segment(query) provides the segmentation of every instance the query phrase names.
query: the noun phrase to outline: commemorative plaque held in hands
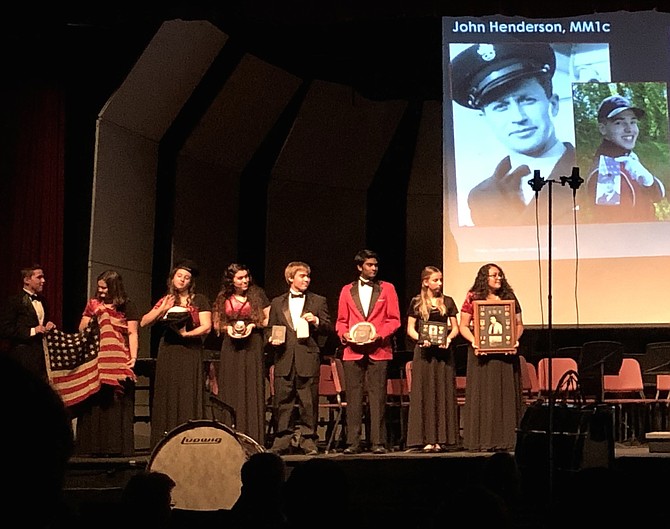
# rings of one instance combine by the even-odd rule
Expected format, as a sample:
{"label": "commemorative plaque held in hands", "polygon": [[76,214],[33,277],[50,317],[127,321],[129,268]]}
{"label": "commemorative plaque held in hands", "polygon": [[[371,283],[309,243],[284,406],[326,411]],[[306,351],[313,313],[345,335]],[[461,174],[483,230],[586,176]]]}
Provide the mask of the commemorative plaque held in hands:
{"label": "commemorative plaque held in hands", "polygon": [[419,341],[422,342],[428,341],[434,346],[442,346],[446,345],[446,340],[448,333],[447,325],[443,322],[427,321],[421,321],[419,331]]}
{"label": "commemorative plaque held in hands", "polygon": [[359,322],[353,326],[350,330],[350,335],[352,341],[358,344],[364,344],[373,341],[376,335],[376,330],[373,324],[369,322]]}

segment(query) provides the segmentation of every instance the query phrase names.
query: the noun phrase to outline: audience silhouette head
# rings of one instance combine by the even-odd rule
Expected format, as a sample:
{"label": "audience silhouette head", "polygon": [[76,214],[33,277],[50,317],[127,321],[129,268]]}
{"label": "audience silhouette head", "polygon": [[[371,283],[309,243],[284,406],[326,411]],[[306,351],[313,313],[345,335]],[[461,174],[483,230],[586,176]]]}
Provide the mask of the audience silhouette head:
{"label": "audience silhouette head", "polygon": [[132,527],[141,527],[166,528],[171,517],[172,501],[171,493],[177,483],[166,473],[155,471],[145,471],[134,475],[129,479],[124,488],[121,499],[126,522]]}
{"label": "audience silhouette head", "polygon": [[74,442],[70,415],[59,396],[46,381],[38,377],[7,355],[0,355],[0,371],[3,375],[3,382],[0,386],[0,402],[4,403],[2,416],[5,423],[12,429],[0,437],[0,453],[4,454],[2,475],[6,485],[0,503],[5,520],[20,520],[21,526],[38,528],[51,526],[63,512],[63,485],[68,462],[73,452]]}

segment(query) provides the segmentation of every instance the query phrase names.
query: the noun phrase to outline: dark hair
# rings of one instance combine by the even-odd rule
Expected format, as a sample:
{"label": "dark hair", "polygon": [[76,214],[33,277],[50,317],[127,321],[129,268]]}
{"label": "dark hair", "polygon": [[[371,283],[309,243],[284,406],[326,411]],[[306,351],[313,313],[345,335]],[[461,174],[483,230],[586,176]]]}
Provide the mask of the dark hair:
{"label": "dark hair", "polygon": [[286,465],[280,456],[272,452],[259,452],[251,455],[241,467],[241,476],[242,486],[248,491],[251,489],[255,491],[277,488],[285,481],[287,472]]}
{"label": "dark hair", "polygon": [[0,402],[4,403],[2,416],[5,423],[20,432],[20,443],[14,435],[3,435],[0,439],[0,449],[3,454],[10,454],[3,463],[3,478],[8,486],[3,492],[3,517],[18,514],[23,517],[23,527],[50,527],[63,496],[63,486],[69,459],[74,449],[74,438],[72,429],[71,416],[58,393],[51,386],[8,355],[2,354],[0,358],[0,370],[3,374],[3,383],[0,387]]}
{"label": "dark hair", "polygon": [[199,268],[196,262],[192,260],[188,259],[183,259],[176,262],[174,266],[175,269],[183,269],[191,273],[192,277],[195,278],[199,276]]}
{"label": "dark hair", "polygon": [[371,259],[378,259],[377,253],[371,250],[367,249],[363,249],[358,252],[355,256],[354,261],[357,266],[362,266],[366,260]]}
{"label": "dark hair", "polygon": [[488,276],[490,268],[493,267],[497,268],[502,276],[501,281],[501,286],[497,293],[501,300],[511,300],[515,299],[513,288],[509,284],[501,267],[494,263],[487,263],[478,270],[476,277],[472,286],[470,289],[474,294],[473,299],[486,299],[489,292],[488,281]]}
{"label": "dark hair", "polygon": [[138,523],[139,520],[150,523],[152,527],[167,527],[166,523],[171,515],[171,508],[172,492],[177,483],[167,474],[162,472],[145,470],[130,477],[122,492],[121,499],[121,504],[125,511],[125,515],[129,517],[132,527],[138,527],[143,524]]}
{"label": "dark hair", "polygon": [[239,263],[232,263],[228,265],[223,274],[221,282],[221,288],[220,292],[226,297],[233,295],[235,291],[234,278],[237,273],[241,271],[246,271],[249,279],[249,286],[254,284],[251,272],[247,265]]}
{"label": "dark hair", "polygon": [[124,307],[128,301],[128,297],[126,293],[121,275],[116,270],[106,270],[97,277],[97,281],[104,281],[108,290],[106,300],[112,303],[119,310],[123,312]]}
{"label": "dark hair", "polygon": [[176,296],[177,294],[173,284],[173,280],[175,275],[178,270],[184,270],[188,271],[191,275],[191,279],[189,285],[187,289],[189,296],[189,300],[192,300],[193,296],[195,293],[195,279],[193,274],[191,270],[184,266],[178,265],[173,267],[169,275],[167,282],[167,294]]}
{"label": "dark hair", "polygon": [[36,269],[37,270],[43,270],[43,267],[38,263],[34,263],[30,265],[22,268],[20,272],[21,274],[21,278],[23,279],[30,278]]}
{"label": "dark hair", "polygon": [[226,314],[225,307],[226,300],[235,293],[234,278],[237,273],[241,271],[246,271],[249,278],[249,287],[247,293],[247,298],[252,310],[252,321],[258,326],[264,321],[262,289],[254,284],[251,272],[247,265],[239,263],[232,263],[228,265],[223,274],[221,284],[221,288],[215,300],[212,310],[214,320],[227,325],[230,321]]}

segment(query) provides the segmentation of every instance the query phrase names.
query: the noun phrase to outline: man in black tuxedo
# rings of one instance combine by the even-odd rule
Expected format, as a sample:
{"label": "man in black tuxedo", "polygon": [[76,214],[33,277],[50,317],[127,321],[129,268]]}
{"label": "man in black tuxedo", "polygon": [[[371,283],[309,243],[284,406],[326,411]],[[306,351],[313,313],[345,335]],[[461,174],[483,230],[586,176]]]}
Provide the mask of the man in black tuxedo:
{"label": "man in black tuxedo", "polygon": [[[290,288],[288,292],[274,298],[271,303],[268,327],[274,330],[269,341],[274,347],[274,381],[275,393],[274,404],[277,423],[277,434],[271,448],[273,452],[280,454],[289,452],[292,444],[296,445],[307,455],[317,455],[318,390],[321,359],[319,338],[325,339],[332,328],[326,297],[308,292],[311,270],[307,263],[295,261],[288,264],[285,270],[285,278]],[[283,326],[285,330],[285,338],[280,337],[276,331]],[[297,406],[297,417],[292,416]]]}
{"label": "man in black tuxedo", "polygon": [[21,270],[23,289],[19,294],[11,296],[6,300],[0,314],[0,336],[10,341],[10,353],[18,362],[43,379],[47,380],[47,374],[43,338],[46,333],[55,328],[55,324],[48,320],[47,304],[42,295],[45,279],[42,265],[34,264]]}

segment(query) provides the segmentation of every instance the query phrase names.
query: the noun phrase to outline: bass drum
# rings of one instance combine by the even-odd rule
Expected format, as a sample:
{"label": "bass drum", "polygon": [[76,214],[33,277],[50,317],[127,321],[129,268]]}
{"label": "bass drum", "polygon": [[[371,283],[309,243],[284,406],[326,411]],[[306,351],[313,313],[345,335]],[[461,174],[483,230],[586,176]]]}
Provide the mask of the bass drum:
{"label": "bass drum", "polygon": [[176,509],[187,510],[209,510],[230,509],[239,497],[241,492],[241,467],[251,454],[265,451],[263,447],[248,436],[238,432],[219,422],[207,420],[195,420],[182,424],[171,431],[159,443],[151,454],[147,470],[162,472],[170,476],[177,483],[172,492],[172,500]]}

